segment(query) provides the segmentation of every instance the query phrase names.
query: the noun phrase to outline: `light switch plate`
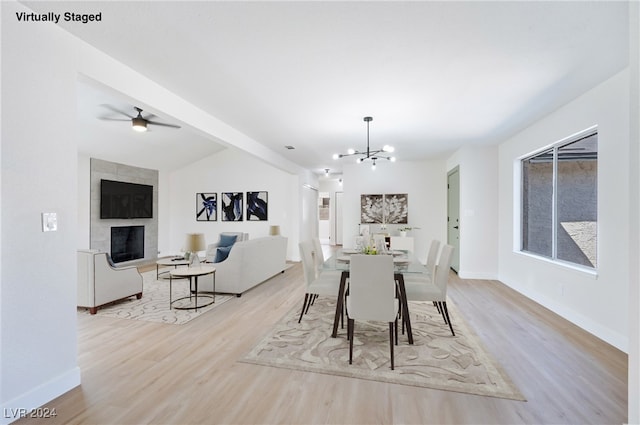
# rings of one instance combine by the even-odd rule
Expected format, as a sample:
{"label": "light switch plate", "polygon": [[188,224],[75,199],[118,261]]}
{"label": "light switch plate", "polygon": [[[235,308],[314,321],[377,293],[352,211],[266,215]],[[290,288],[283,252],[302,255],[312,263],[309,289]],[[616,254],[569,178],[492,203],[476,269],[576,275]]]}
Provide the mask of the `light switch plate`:
{"label": "light switch plate", "polygon": [[42,228],[43,232],[53,231],[57,231],[57,213],[53,212],[49,213],[42,213]]}

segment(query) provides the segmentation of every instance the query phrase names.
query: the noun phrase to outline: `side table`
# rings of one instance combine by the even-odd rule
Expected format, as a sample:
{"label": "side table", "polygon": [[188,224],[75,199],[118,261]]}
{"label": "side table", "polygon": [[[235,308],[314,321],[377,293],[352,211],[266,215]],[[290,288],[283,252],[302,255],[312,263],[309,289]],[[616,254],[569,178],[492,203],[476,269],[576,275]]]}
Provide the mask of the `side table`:
{"label": "side table", "polygon": [[[196,310],[200,307],[205,307],[215,302],[215,276],[216,268],[212,266],[201,265],[199,266],[170,270],[170,308],[183,309],[183,310],[192,309]],[[189,296],[179,298],[175,300],[172,300],[172,282],[173,278],[189,278],[189,289],[190,293]],[[211,294],[198,292],[198,277],[211,274],[213,278],[213,293]],[[173,304],[178,301],[185,299],[194,300],[194,306],[182,307],[172,307]],[[198,305],[198,298],[206,298],[212,300],[205,304]],[[194,286],[192,291],[192,277]]]}
{"label": "side table", "polygon": [[187,265],[187,266],[191,263],[187,260],[183,259],[167,258],[163,258],[165,259],[160,259],[156,261],[156,267],[157,281],[159,278],[159,276],[169,272],[164,271],[163,273],[159,273],[159,267],[164,266],[177,268],[177,266],[182,266]]}

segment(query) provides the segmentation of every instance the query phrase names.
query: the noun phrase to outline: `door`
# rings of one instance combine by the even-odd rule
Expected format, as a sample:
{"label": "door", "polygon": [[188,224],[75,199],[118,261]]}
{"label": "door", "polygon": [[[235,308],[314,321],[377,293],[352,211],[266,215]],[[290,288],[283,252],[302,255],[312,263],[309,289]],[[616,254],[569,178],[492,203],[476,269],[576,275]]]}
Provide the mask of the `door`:
{"label": "door", "polygon": [[343,245],[343,224],[342,217],[343,213],[342,210],[343,192],[335,192],[335,232],[334,245]]}
{"label": "door", "polygon": [[457,167],[448,173],[447,184],[447,243],[454,247],[452,258],[451,268],[457,273],[459,271],[460,255],[460,216],[459,193],[459,168]]}

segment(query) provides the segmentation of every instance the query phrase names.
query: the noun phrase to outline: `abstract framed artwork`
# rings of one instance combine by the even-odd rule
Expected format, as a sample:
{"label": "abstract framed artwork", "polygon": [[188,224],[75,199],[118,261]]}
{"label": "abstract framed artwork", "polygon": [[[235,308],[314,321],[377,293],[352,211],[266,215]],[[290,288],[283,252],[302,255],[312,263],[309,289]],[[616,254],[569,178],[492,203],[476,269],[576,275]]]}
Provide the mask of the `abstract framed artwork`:
{"label": "abstract framed artwork", "polygon": [[385,223],[390,224],[408,224],[408,194],[384,194],[384,211]]}
{"label": "abstract framed artwork", "polygon": [[408,224],[408,194],[365,194],[361,196],[361,213],[360,224],[367,224],[378,223],[381,224]]}
{"label": "abstract framed artwork", "polygon": [[217,193],[196,193],[196,221],[217,221]]}
{"label": "abstract framed artwork", "polygon": [[221,195],[222,199],[221,212],[221,217],[222,221],[243,221],[243,192],[223,192]]}
{"label": "abstract framed artwork", "polygon": [[246,221],[268,221],[268,191],[256,191],[254,192],[246,192]]}
{"label": "abstract framed artwork", "polygon": [[384,218],[384,214],[383,195],[379,194],[368,194],[366,195],[361,195],[361,217],[360,222],[364,224],[373,223],[383,223]]}

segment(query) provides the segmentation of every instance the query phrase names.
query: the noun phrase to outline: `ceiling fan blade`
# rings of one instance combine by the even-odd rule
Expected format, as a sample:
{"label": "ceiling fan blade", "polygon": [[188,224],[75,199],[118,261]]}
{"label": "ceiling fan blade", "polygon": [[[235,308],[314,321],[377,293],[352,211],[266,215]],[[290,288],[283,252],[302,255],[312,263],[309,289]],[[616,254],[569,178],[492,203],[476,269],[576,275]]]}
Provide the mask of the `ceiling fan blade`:
{"label": "ceiling fan blade", "polygon": [[125,118],[115,118],[104,116],[100,117],[97,118],[101,120],[114,121],[126,121],[131,122],[131,119]]}
{"label": "ceiling fan blade", "polygon": [[114,112],[125,116],[131,119],[135,118],[134,117],[112,106],[107,104],[102,104],[99,106],[101,106]]}
{"label": "ceiling fan blade", "polygon": [[151,121],[147,121],[148,124],[160,126],[175,128],[179,129],[182,126],[171,124],[169,124],[157,122]]}

